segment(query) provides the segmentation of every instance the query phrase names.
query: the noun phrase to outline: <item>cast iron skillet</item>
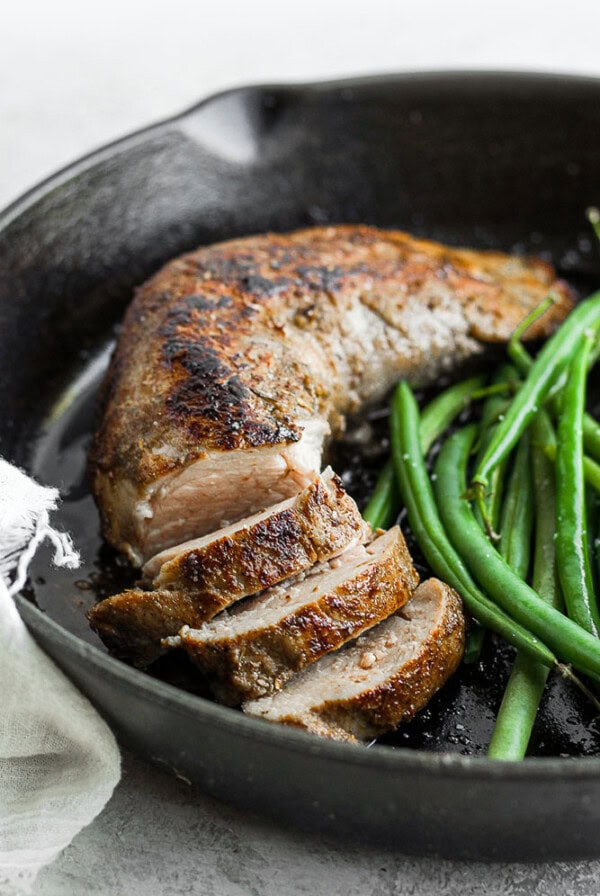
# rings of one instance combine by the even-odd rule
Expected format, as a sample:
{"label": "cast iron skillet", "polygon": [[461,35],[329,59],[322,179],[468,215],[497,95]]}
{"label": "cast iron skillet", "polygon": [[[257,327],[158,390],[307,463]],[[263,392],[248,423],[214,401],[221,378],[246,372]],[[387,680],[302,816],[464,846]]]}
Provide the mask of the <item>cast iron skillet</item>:
{"label": "cast iron skillet", "polygon": [[[67,168],[11,206],[0,219],[0,453],[66,489],[61,523],[72,529],[87,562],[82,573],[45,573],[45,556],[37,563],[28,593],[18,599],[19,610],[37,640],[98,707],[124,742],[144,756],[165,764],[215,796],[313,830],[367,841],[390,842],[403,851],[469,858],[526,859],[600,856],[600,758],[548,758],[544,753],[600,753],[589,709],[575,704],[570,717],[558,682],[545,710],[550,725],[561,717],[573,733],[548,745],[538,733],[534,758],[513,766],[467,755],[470,739],[448,736],[456,719],[469,716],[469,695],[485,693],[475,679],[455,685],[429,717],[441,739],[433,751],[400,748],[401,738],[367,749],[331,743],[296,731],[253,720],[131,668],[107,655],[86,625],[83,611],[92,598],[74,585],[74,579],[114,567],[98,549],[97,523],[82,472],[90,425],[94,377],[89,365],[109,340],[135,285],[169,258],[196,245],[246,233],[326,222],[363,222],[402,228],[453,243],[545,253],[583,290],[600,284],[600,268],[584,222],[584,208],[600,199],[600,81],[554,76],[488,73],[432,73],[293,87],[250,87],[217,95],[178,117],[124,139]],[[78,375],[79,395],[47,424],[50,409]],[[494,707],[473,701],[480,740],[489,731]],[[425,748],[427,732],[415,722],[407,741]],[[491,664],[486,681],[505,672]]]}

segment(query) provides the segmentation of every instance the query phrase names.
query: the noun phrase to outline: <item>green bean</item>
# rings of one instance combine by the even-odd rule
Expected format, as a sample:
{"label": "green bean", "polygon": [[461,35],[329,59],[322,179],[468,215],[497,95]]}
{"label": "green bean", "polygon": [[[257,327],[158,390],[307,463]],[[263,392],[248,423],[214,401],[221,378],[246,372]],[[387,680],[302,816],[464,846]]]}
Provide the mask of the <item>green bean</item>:
{"label": "green bean", "polygon": [[421,445],[423,454],[427,455],[432,446],[451,424],[462,410],[468,406],[476,393],[483,389],[486,377],[482,375],[478,375],[460,382],[448,388],[430,402],[422,412],[420,425]]}
{"label": "green bean", "polygon": [[600,630],[600,615],[597,607],[587,541],[587,524],[585,508],[585,488],[583,464],[582,424],[584,410],[587,373],[587,363],[595,333],[585,333],[570,365],[568,378],[562,398],[563,411],[559,420],[557,436],[557,526],[556,549],[559,574],[568,616],[584,629],[597,636]]}
{"label": "green bean", "polygon": [[393,465],[390,457],[383,467],[369,501],[363,512],[363,517],[374,529],[381,528],[387,528],[392,525],[398,513],[398,507],[397,490]]}
{"label": "green bean", "polygon": [[[508,405],[506,394],[506,386],[513,388],[518,381],[518,373],[513,365],[503,364],[491,381],[498,391],[489,394],[484,403],[482,410],[477,458],[481,457]],[[484,507],[494,530],[498,524],[506,462],[502,462],[494,470],[491,476],[489,494],[484,496]],[[486,631],[483,626],[476,626],[469,630],[463,663],[470,664],[478,661],[484,644]],[[485,528],[484,517],[476,507],[476,515],[481,526]]]}
{"label": "green bean", "polygon": [[[547,669],[519,652],[509,678],[499,710],[487,753],[490,758],[509,760],[522,759],[526,751],[540,698],[538,683],[541,679],[545,683]],[[500,552],[515,573],[522,578],[526,578],[530,561],[534,498],[531,471],[531,452],[527,432],[518,447],[513,471],[509,481],[502,511]],[[551,520],[554,514],[555,507],[551,506]]]}
{"label": "green bean", "polygon": [[[583,461],[583,469],[585,481],[596,493],[600,493],[600,465],[585,455]],[[548,442],[541,446],[548,459],[554,462],[556,460],[557,452],[556,442]]]}
{"label": "green bean", "polygon": [[472,482],[474,496],[480,501],[489,483],[489,478],[494,468],[513,448],[546,398],[553,383],[567,365],[581,336],[587,329],[596,325],[600,319],[600,291],[578,305],[552,337],[545,343],[536,358],[523,384],[517,393],[475,471]]}
{"label": "green bean", "polygon": [[598,581],[600,584],[600,510],[597,509],[597,518],[594,530],[594,550],[596,575]]}
{"label": "green bean", "polygon": [[[494,433],[496,428],[508,406],[508,402],[503,393],[489,396],[484,403],[482,411],[479,440],[475,464],[481,459]],[[506,466],[506,461],[500,462],[491,474],[489,491],[483,498],[485,513],[490,521],[491,527],[495,530],[498,525],[502,494],[502,488]],[[514,386],[518,380],[517,370],[512,365],[503,364],[493,379],[493,384],[498,385],[509,385]],[[484,515],[476,507],[476,514],[481,525],[485,527]]]}
{"label": "green bean", "polygon": [[[549,300],[546,300],[526,318],[513,334],[508,344],[508,352],[513,362],[521,374],[526,376],[534,363],[533,359],[520,341],[523,334],[533,321],[547,310]],[[589,414],[585,412],[583,420],[583,436],[585,449],[595,460],[600,460],[600,423]],[[555,383],[549,393],[548,397],[551,409],[555,418],[560,417],[562,407],[560,395],[565,386],[567,377],[565,370]],[[598,341],[589,355],[588,370],[596,363],[600,354],[600,342]]]}
{"label": "green bean", "polygon": [[[525,756],[549,670],[519,651],[503,697],[488,750],[488,757],[498,759],[517,761]],[[554,537],[556,528],[555,511],[555,480],[554,467],[538,446],[547,438],[546,428],[549,423],[547,415],[539,413],[534,419],[532,426],[532,460],[535,502],[537,510],[535,530],[535,544],[533,578],[533,586],[540,595],[559,610],[561,603],[556,571]]]}
{"label": "green bean", "polygon": [[532,461],[534,488],[534,498],[536,509],[533,585],[535,591],[545,600],[558,610],[562,609],[561,593],[556,564],[555,536],[556,532],[556,469],[538,446],[553,435],[552,425],[547,414],[540,411],[534,419],[531,427]]}
{"label": "green bean", "polygon": [[507,345],[507,352],[513,363],[522,375],[527,375],[534,361],[523,345],[521,340],[525,333],[535,321],[542,317],[545,312],[555,303],[556,297],[552,294],[550,294],[530,312],[518,326],[513,333]]}
{"label": "green bean", "polygon": [[471,615],[481,624],[501,635],[507,641],[550,668],[559,665],[557,659],[540,638],[535,636],[498,607],[477,587],[461,559],[452,546],[440,519],[422,452],[419,436],[420,424],[418,407],[408,383],[402,382],[397,387],[392,400],[391,431],[392,456],[401,495],[406,507],[411,528],[432,571],[458,591]]}
{"label": "green bean", "polygon": [[478,623],[473,623],[467,633],[463,662],[466,665],[470,665],[479,661],[484,644],[486,631],[485,627]]}
{"label": "green bean", "polygon": [[528,433],[525,433],[518,446],[513,469],[502,506],[499,551],[507,563],[520,578],[526,579],[529,567],[534,505],[533,501],[530,456],[530,447]]}
{"label": "green bean", "polygon": [[466,465],[475,433],[474,428],[470,426],[458,431],[447,440],[442,448],[434,469],[437,502],[443,524],[456,551],[465,558],[467,567],[475,579],[499,606],[546,644],[564,662],[570,663],[583,673],[595,676],[600,675],[600,641],[550,606],[534,591],[514,573],[481,531],[467,501],[462,498],[466,487]]}
{"label": "green bean", "polygon": [[[481,374],[457,383],[445,390],[428,404],[421,415],[420,433],[423,453],[427,454],[432,446],[459,414],[473,399],[484,385],[486,377]],[[391,457],[383,467],[371,497],[363,512],[363,518],[374,528],[388,528],[394,521],[399,511],[397,489]]]}
{"label": "green bean", "polygon": [[583,419],[583,437],[585,450],[596,461],[600,460],[600,424],[590,414],[586,413]]}
{"label": "green bean", "polygon": [[499,709],[487,752],[487,758],[508,761],[519,761],[525,757],[539,705],[547,679],[549,670],[545,667],[519,652],[517,656]]}
{"label": "green bean", "polygon": [[597,493],[587,485],[585,498],[587,515],[586,527],[587,525],[589,557],[593,575],[595,593],[600,592],[600,580],[598,576],[598,542],[597,537],[599,521],[599,513],[600,507]]}

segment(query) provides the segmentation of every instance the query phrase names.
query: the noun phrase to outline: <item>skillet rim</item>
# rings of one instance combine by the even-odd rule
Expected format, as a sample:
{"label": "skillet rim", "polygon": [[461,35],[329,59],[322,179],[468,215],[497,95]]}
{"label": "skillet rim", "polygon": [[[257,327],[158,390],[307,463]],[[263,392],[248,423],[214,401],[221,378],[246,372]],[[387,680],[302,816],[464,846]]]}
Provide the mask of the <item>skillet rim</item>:
{"label": "skillet rim", "polygon": [[[169,704],[170,710],[187,717],[201,710],[207,722],[244,738],[284,748],[292,752],[310,753],[339,764],[369,767],[391,772],[429,771],[438,776],[448,775],[469,780],[533,780],[537,781],[598,779],[600,772],[600,757],[531,757],[519,762],[491,760],[484,756],[465,756],[453,753],[437,753],[410,748],[393,748],[377,745],[367,749],[318,737],[294,728],[251,718],[240,712],[186,692],[132,667],[79,638],[57,623],[19,593],[14,597],[18,610],[30,630],[45,629],[49,638],[76,656],[78,662],[85,662],[112,678],[118,679],[124,688],[158,704]],[[274,92],[287,97],[303,93],[317,94],[358,88],[434,82],[447,78],[463,83],[476,83],[479,88],[489,85],[532,84],[549,89],[560,84],[575,90],[578,86],[597,90],[600,102],[600,77],[579,74],[528,70],[511,71],[499,69],[457,69],[427,70],[419,70],[304,82],[258,83],[228,88],[212,94],[180,112],[109,142],[64,166],[32,187],[0,211],[0,236],[19,216],[61,184],[128,148],[141,144],[147,138],[183,124],[207,107],[229,96],[247,93]]]}

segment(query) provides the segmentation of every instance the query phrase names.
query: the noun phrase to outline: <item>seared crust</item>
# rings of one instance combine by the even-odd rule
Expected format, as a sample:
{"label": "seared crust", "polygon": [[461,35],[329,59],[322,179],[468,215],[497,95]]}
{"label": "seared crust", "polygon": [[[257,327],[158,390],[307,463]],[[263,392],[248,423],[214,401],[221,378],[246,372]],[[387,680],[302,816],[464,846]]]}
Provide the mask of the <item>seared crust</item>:
{"label": "seared crust", "polygon": [[211,610],[208,619],[237,600],[264,590],[320,562],[325,561],[339,554],[352,543],[362,541],[368,530],[353,499],[347,494],[339,477],[329,468],[285,507],[275,508],[266,516],[225,534],[218,533],[201,547],[185,547],[172,558],[161,564],[161,556],[172,555],[173,549],[155,557],[143,568],[146,576],[159,567],[152,584],[155,589],[184,590],[194,594],[199,610],[207,602]]}
{"label": "seared crust", "polygon": [[[100,505],[106,539],[138,561],[161,547],[145,545],[154,510],[151,493],[166,476],[216,454],[291,446],[300,442],[310,421],[319,421],[320,445],[328,428],[335,433],[345,414],[382,395],[400,376],[422,384],[482,349],[480,343],[506,340],[524,317],[550,290],[559,300],[527,333],[530,338],[548,335],[572,306],[568,289],[545,263],[493,253],[457,250],[400,233],[350,225],[250,237],[203,248],[173,261],[138,290],[124,320],[119,342],[103,391],[101,421],[90,456],[91,485]],[[187,534],[185,518],[163,537],[168,545],[218,527],[224,519],[238,518],[270,503],[257,483],[255,496],[237,495],[238,517],[230,517],[231,508],[218,505],[216,518]],[[210,503],[212,485],[206,480],[200,501]],[[289,480],[282,498],[301,489]],[[317,467],[321,447],[315,445]]]}
{"label": "seared crust", "polygon": [[88,611],[88,619],[92,628],[115,655],[142,668],[146,667],[165,651],[160,639],[177,633],[184,624],[201,625],[204,620],[204,608],[199,612],[193,596],[181,591],[144,591],[132,589],[104,599]]}
{"label": "seared crust", "polygon": [[[319,574],[311,575],[307,581],[314,587],[307,589],[306,599],[288,612],[284,607],[276,618],[263,622],[263,610],[275,588],[253,599],[240,609],[238,619],[244,614],[245,629],[237,635],[223,617],[195,631],[186,626],[172,643],[182,646],[210,680],[213,691],[221,702],[233,705],[271,693],[280,688],[292,675],[396,611],[408,600],[419,581],[399,527],[395,527],[370,545],[374,557],[371,562],[360,561],[334,588],[319,588]],[[278,588],[283,593],[289,582]],[[326,566],[320,575],[330,572]],[[343,554],[337,562],[344,564]]]}
{"label": "seared crust", "polygon": [[160,642],[186,625],[196,628],[241,598],[255,594],[338,554],[351,545],[370,537],[371,529],[364,522],[353,499],[346,493],[339,477],[329,468],[285,507],[277,507],[257,521],[250,520],[232,532],[218,533],[201,547],[184,547],[174,555],[174,548],[150,560],[143,571],[149,576],[155,573],[151,591],[135,589],[108,598],[96,605],[88,614],[89,622],[113,653],[145,667],[165,651]]}
{"label": "seared crust", "polygon": [[[409,720],[424,707],[460,664],[464,652],[465,628],[461,599],[450,587],[436,579],[430,579],[420,586],[404,609],[397,615],[381,623],[350,645],[318,663],[276,695],[244,704],[244,712],[267,720],[292,725],[320,735],[346,741],[369,740],[395,728],[402,722]],[[403,638],[415,638],[415,633],[402,617],[410,617],[425,599],[431,606],[422,616],[431,623],[428,629],[423,630],[410,658],[393,668],[393,655]],[[335,696],[335,685],[342,677],[356,683],[349,688],[353,692]],[[382,663],[391,664],[390,673],[382,680],[374,681]]]}

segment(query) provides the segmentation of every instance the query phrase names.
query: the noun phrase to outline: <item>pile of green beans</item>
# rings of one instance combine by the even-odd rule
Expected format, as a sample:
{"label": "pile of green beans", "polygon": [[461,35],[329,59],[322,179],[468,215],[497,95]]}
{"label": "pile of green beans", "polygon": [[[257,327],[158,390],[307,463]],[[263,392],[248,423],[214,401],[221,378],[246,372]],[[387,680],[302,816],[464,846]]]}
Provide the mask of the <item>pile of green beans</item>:
{"label": "pile of green beans", "polygon": [[[599,575],[592,546],[597,532],[588,537],[588,520],[596,518],[600,484],[600,424],[585,411],[587,379],[599,353],[600,291],[578,305],[533,359],[520,342],[525,329],[552,304],[549,298],[515,333],[508,350],[510,362],[501,366],[490,382],[477,376],[446,389],[421,412],[409,384],[400,382],[393,395],[390,419],[391,453],[363,515],[375,527],[389,527],[404,504],[413,535],[433,573],[455,587],[476,624],[471,629],[466,654],[471,661],[478,656],[484,631],[489,628],[518,649],[515,662],[497,718],[487,755],[494,759],[517,760],[524,758],[549,669],[555,669],[575,683],[600,707],[592,690],[580,679],[583,674],[595,688],[600,682],[600,612],[595,587]],[[433,445],[442,441],[431,475],[427,458]],[[470,408],[468,425],[457,422],[465,408]]]}

